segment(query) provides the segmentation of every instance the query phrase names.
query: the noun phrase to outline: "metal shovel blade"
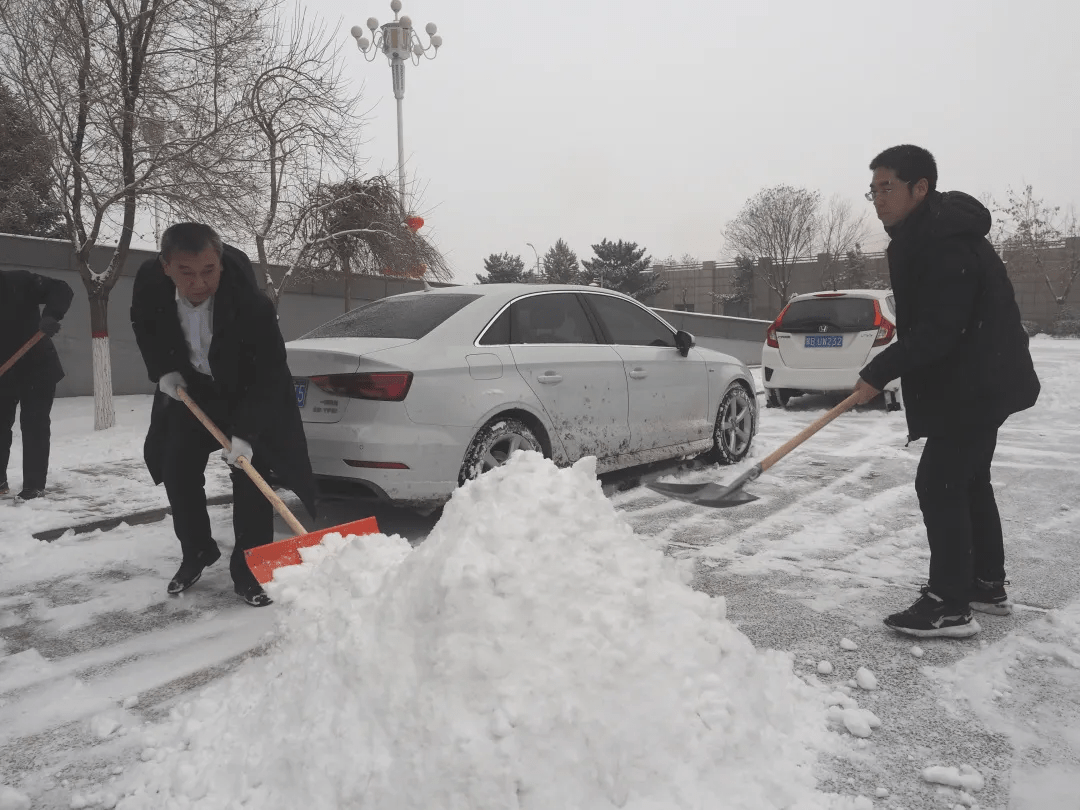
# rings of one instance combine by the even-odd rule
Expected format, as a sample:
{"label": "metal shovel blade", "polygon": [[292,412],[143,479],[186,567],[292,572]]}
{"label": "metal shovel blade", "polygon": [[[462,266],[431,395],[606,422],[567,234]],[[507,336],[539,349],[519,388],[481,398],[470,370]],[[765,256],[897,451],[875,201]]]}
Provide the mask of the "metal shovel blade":
{"label": "metal shovel blade", "polygon": [[742,481],[732,485],[723,485],[712,482],[695,484],[665,483],[655,482],[647,484],[648,488],[668,497],[707,507],[720,508],[734,507],[757,500],[758,498],[742,489]]}

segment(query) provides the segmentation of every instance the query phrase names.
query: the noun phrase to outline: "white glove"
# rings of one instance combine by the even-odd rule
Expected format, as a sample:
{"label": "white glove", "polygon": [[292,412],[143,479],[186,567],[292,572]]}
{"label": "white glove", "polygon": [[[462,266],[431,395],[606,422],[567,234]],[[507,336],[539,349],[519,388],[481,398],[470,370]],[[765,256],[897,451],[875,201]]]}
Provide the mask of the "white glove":
{"label": "white glove", "polygon": [[236,436],[231,437],[231,450],[227,451],[223,450],[221,456],[231,466],[237,466],[238,458],[243,455],[250,463],[253,457],[253,450],[251,444]]}
{"label": "white glove", "polygon": [[158,386],[161,391],[171,398],[179,401],[178,388],[186,386],[186,382],[180,372],[174,371],[162,375],[159,380]]}

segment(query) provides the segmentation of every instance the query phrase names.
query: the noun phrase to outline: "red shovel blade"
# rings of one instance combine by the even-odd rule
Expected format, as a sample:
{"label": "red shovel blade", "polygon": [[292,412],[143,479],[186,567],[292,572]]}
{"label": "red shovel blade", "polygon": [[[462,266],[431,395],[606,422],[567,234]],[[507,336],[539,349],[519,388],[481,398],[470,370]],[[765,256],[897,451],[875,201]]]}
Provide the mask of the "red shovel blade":
{"label": "red shovel blade", "polygon": [[285,566],[301,564],[302,560],[299,549],[319,544],[326,535],[339,532],[342,536],[374,534],[379,532],[376,519],[372,516],[357,521],[330,527],[294,537],[260,546],[245,551],[247,564],[259,583],[264,585],[271,580],[276,569]]}

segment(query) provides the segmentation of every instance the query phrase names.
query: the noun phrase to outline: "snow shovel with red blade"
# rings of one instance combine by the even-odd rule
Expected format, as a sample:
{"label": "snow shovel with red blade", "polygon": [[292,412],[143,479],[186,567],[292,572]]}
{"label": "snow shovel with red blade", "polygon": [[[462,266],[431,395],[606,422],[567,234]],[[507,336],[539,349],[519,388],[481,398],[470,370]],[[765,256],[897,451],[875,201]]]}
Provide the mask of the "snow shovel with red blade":
{"label": "snow shovel with red blade", "polygon": [[[310,532],[307,531],[246,457],[240,456],[236,462],[244,471],[290,527],[298,536],[256,547],[245,551],[246,562],[259,583],[264,585],[271,580],[276,569],[285,566],[300,564],[302,560],[299,549],[320,544],[326,534],[359,535],[374,534],[379,532],[376,519],[371,517]],[[231,442],[191,398],[183,388],[178,388],[178,395],[196,417],[219,442],[226,451],[231,451]]]}
{"label": "snow shovel with red blade", "polygon": [[745,492],[741,489],[746,483],[756,480],[762,473],[829,423],[856,404],[856,395],[852,394],[807,427],[729,485],[724,485],[713,482],[692,484],[666,483],[656,482],[647,484],[648,488],[672,498],[689,502],[697,505],[718,508],[727,508],[758,500],[757,496]]}
{"label": "snow shovel with red blade", "polygon": [[39,341],[46,336],[43,331],[38,331],[5,362],[0,368],[0,376],[7,372],[28,351]]}

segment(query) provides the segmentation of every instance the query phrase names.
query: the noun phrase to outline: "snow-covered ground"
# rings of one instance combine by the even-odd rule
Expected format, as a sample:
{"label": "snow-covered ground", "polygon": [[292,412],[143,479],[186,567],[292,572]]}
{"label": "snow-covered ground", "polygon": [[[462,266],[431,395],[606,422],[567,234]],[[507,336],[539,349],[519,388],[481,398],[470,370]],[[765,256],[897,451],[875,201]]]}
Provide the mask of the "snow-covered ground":
{"label": "snow-covered ground", "polygon": [[[140,460],[150,398],[118,397],[116,429],[95,434],[89,398],[56,402],[50,498],[21,504],[0,500],[0,808],[442,808],[724,808],[746,809],[1080,808],[1080,559],[1076,552],[1080,450],[1080,341],[1032,341],[1044,391],[1036,409],[1013,418],[1002,431],[993,475],[1005,527],[1014,616],[979,616],[983,632],[972,639],[913,642],[883,627],[881,617],[914,601],[929,558],[912,483],[921,445],[906,446],[903,417],[875,407],[846,414],[747,487],[761,500],[732,510],[709,510],[662,498],[644,488],[599,487],[587,462],[563,471],[530,454],[460,490],[422,543],[383,534],[330,543],[271,587],[278,603],[267,609],[249,609],[232,594],[226,565],[214,565],[190,592],[169,598],[164,586],[179,562],[169,520],[37,540],[33,534],[165,506],[164,491],[151,485]],[[765,410],[751,459],[736,467],[672,466],[664,478],[728,481],[811,422],[831,401],[802,397],[788,411]],[[223,551],[232,543],[228,505],[210,512]],[[209,490],[228,492],[226,471],[213,462]],[[8,473],[18,487],[21,447],[17,436]]]}

